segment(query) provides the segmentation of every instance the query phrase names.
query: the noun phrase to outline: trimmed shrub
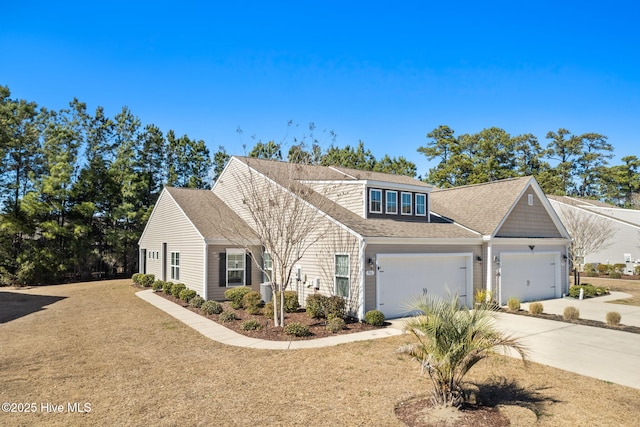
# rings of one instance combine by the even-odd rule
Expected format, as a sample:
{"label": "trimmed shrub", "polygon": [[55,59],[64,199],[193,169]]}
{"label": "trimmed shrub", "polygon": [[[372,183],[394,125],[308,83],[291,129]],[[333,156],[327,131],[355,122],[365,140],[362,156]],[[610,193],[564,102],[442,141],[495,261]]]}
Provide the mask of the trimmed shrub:
{"label": "trimmed shrub", "polygon": [[346,313],[346,302],[344,298],[340,296],[332,296],[328,297],[325,312],[325,317],[330,318],[344,318]]}
{"label": "trimmed shrub", "polygon": [[153,284],[155,280],[155,275],[151,274],[142,274],[138,279],[140,284],[146,288],[151,287]]}
{"label": "trimmed shrub", "polygon": [[153,283],[152,288],[155,291],[159,291],[163,290],[163,287],[165,282],[160,280],[157,280]]}
{"label": "trimmed shrub", "polygon": [[240,329],[246,331],[254,330],[258,330],[262,329],[262,326],[260,322],[254,319],[244,320],[240,325]]}
{"label": "trimmed shrub", "polygon": [[205,314],[209,315],[218,314],[222,313],[223,309],[223,307],[219,302],[212,300],[207,300],[202,304],[201,309]]}
{"label": "trimmed shrub", "polygon": [[634,270],[634,274],[636,275],[640,275],[640,266],[635,266]]}
{"label": "trimmed shrub", "polygon": [[309,327],[298,322],[293,322],[285,325],[284,330],[285,334],[292,335],[298,337],[303,337],[311,335]]}
{"label": "trimmed shrub", "polygon": [[543,313],[543,304],[540,302],[534,302],[529,304],[529,310],[531,314],[539,314]]}
{"label": "trimmed shrub", "polygon": [[609,270],[609,265],[607,264],[598,264],[596,268],[598,272],[599,273],[605,275],[603,274],[608,274]]}
{"label": "trimmed shrub", "polygon": [[615,279],[619,279],[623,276],[622,275],[621,273],[617,271],[614,271],[610,273],[610,277]]}
{"label": "trimmed shrub", "polygon": [[138,285],[140,284],[139,282],[140,276],[143,274],[139,273],[134,273],[131,277],[132,280],[134,284]]}
{"label": "trimmed shrub", "polygon": [[177,298],[179,298],[180,294],[181,291],[185,289],[186,289],[186,285],[185,285],[181,283],[174,283],[171,289],[171,295],[172,295]]}
{"label": "trimmed shrub", "polygon": [[164,282],[163,285],[163,292],[168,295],[171,295],[172,291],[173,283],[171,282]]}
{"label": "trimmed shrub", "polygon": [[262,312],[264,316],[269,318],[273,318],[274,314],[274,306],[273,302],[267,302],[262,309]]}
{"label": "trimmed shrub", "polygon": [[[298,312],[297,311],[300,307],[298,299],[298,295],[296,291],[284,291],[284,308],[285,312],[290,313]],[[278,298],[280,298],[279,296],[278,294]]]}
{"label": "trimmed shrub", "polygon": [[593,263],[588,263],[584,265],[583,270],[586,273],[590,273],[595,272],[595,268]]}
{"label": "trimmed shrub", "polygon": [[309,295],[306,300],[306,311],[309,316],[313,318],[323,318],[326,316],[325,312],[327,303],[327,297],[321,294],[315,293],[316,294]]}
{"label": "trimmed shrub", "polygon": [[371,325],[376,326],[381,326],[384,324],[385,318],[384,314],[381,311],[377,310],[370,310],[365,313],[365,322]]}
{"label": "trimmed shrub", "polygon": [[336,317],[327,321],[326,328],[329,332],[336,333],[346,328],[346,324],[343,318]]}
{"label": "trimmed shrub", "polygon": [[512,311],[518,311],[520,308],[520,300],[517,298],[509,298],[507,302],[507,304],[508,308]]}
{"label": "trimmed shrub", "polygon": [[243,301],[242,305],[249,314],[257,314],[260,312],[261,300],[261,296],[259,292],[254,291],[250,291],[243,296]]}
{"label": "trimmed shrub", "polygon": [[237,320],[237,317],[234,311],[223,311],[219,316],[219,321],[223,323],[225,323]]}
{"label": "trimmed shrub", "polygon": [[233,287],[225,291],[224,295],[230,302],[231,307],[235,309],[239,309],[243,308],[243,299],[244,295],[252,291],[251,287],[243,286]]}
{"label": "trimmed shrub", "polygon": [[580,293],[580,289],[584,289],[584,297],[593,297],[597,295],[596,287],[588,283],[583,283],[585,284],[571,286],[569,290],[569,296],[574,298],[578,298]]}
{"label": "trimmed shrub", "polygon": [[566,320],[578,320],[579,318],[579,311],[577,308],[572,306],[567,306],[569,307],[565,307],[563,314],[563,319]]}
{"label": "trimmed shrub", "polygon": [[196,295],[198,296],[193,297],[189,302],[190,305],[195,308],[201,308],[205,301],[203,297]]}
{"label": "trimmed shrub", "polygon": [[621,317],[620,313],[616,312],[607,312],[606,317],[606,323],[611,326],[619,326],[621,319]]}
{"label": "trimmed shrub", "polygon": [[618,272],[619,274],[623,274],[626,269],[626,264],[621,263],[617,263],[612,266],[612,271],[614,272]]}
{"label": "trimmed shrub", "polygon": [[182,289],[179,294],[179,298],[183,301],[188,303],[192,299],[197,295],[196,291],[189,289]]}

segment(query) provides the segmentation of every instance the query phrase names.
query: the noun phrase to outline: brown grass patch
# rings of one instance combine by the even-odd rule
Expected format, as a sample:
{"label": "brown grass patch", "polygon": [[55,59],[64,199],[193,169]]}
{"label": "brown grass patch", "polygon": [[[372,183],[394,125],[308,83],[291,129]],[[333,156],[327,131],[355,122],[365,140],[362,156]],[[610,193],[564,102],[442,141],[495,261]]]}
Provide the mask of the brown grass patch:
{"label": "brown grass patch", "polygon": [[607,302],[614,304],[619,304],[636,306],[640,306],[640,280],[616,279],[612,279],[597,277],[581,277],[581,283],[590,283],[595,286],[600,286],[609,287],[611,291],[625,292],[632,296],[629,298],[619,300],[609,301]]}
{"label": "brown grass patch", "polygon": [[[50,286],[13,291],[24,295],[54,297],[55,301],[43,307],[41,299],[32,309],[23,309],[20,315],[0,324],[0,402],[35,402],[38,408],[37,413],[0,413],[0,426],[145,425],[173,426],[178,425],[312,425],[327,426],[402,425],[394,411],[397,404],[413,396],[429,394],[429,379],[418,376],[418,365],[406,356],[395,353],[396,348],[411,337],[401,336],[316,349],[288,351],[269,351],[226,346],[210,340],[137,297],[128,280]],[[480,363],[468,376],[470,388],[478,387],[480,399],[489,405],[508,404],[535,410],[539,426],[588,425],[635,425],[640,414],[640,391],[536,364],[526,368],[515,359],[497,357]],[[91,412],[54,414],[41,411],[41,405],[47,402],[65,405],[69,402],[91,403]],[[8,309],[7,296],[4,289],[0,293],[0,313]]]}

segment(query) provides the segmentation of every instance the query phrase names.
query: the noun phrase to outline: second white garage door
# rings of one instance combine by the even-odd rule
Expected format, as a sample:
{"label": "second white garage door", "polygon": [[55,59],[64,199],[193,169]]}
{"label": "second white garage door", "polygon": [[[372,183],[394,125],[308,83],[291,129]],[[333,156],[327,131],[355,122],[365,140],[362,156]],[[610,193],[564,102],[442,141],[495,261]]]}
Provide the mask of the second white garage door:
{"label": "second white garage door", "polygon": [[513,297],[518,298],[521,302],[548,299],[560,296],[560,253],[501,253],[500,258],[500,304],[505,305],[508,299]]}
{"label": "second white garage door", "polygon": [[386,318],[396,318],[408,315],[411,311],[409,306],[413,299],[425,294],[431,294],[447,298],[450,294],[458,294],[462,304],[469,306],[473,299],[473,265],[471,252],[460,254],[378,254],[376,259],[377,263],[377,308],[384,313]]}

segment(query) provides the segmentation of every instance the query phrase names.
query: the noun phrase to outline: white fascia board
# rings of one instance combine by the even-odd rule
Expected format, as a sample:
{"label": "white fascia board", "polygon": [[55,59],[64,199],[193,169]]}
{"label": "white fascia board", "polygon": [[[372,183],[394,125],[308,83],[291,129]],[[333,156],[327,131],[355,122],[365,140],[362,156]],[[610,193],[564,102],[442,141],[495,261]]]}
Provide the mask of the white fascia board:
{"label": "white fascia board", "polygon": [[225,174],[225,173],[229,167],[232,161],[237,161],[236,157],[235,156],[231,156],[227,163],[218,177],[218,180],[216,180],[211,188],[211,191],[215,191],[214,190],[217,184]]}
{"label": "white fascia board", "polygon": [[364,239],[367,244],[378,244],[383,245],[387,244],[392,245],[400,245],[398,244],[407,245],[458,245],[481,244],[482,240],[480,237],[476,238],[462,238],[458,239],[444,238],[412,238],[390,237],[365,237]]}

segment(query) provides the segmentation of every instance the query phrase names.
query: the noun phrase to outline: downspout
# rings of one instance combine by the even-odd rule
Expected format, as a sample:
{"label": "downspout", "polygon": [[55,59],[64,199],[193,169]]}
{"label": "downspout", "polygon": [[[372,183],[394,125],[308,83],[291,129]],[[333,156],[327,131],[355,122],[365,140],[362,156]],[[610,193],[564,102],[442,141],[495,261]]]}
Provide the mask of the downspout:
{"label": "downspout", "polygon": [[204,243],[203,264],[203,285],[202,298],[206,300],[208,299],[208,266],[209,262],[208,257],[208,244],[205,239]]}
{"label": "downspout", "polygon": [[358,318],[362,321],[365,316],[365,295],[366,263],[365,252],[367,244],[363,237],[359,237],[359,245],[360,259],[359,268],[360,284],[359,301]]}
{"label": "downspout", "polygon": [[490,236],[483,236],[483,240],[488,243],[487,244],[486,278],[485,276],[486,283],[486,290],[495,296],[493,293],[494,292],[493,287],[493,267],[494,265],[492,251],[492,244]]}

